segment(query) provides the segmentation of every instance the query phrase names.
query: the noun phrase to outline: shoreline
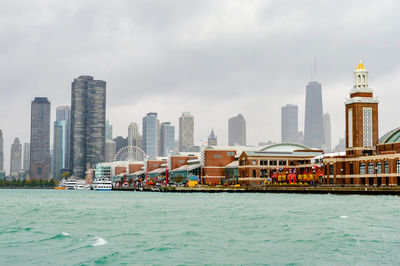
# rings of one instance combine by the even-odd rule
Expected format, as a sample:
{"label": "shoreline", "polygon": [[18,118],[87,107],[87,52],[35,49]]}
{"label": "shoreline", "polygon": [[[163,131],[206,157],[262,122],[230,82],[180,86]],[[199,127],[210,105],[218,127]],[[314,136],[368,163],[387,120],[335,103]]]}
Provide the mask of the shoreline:
{"label": "shoreline", "polygon": [[337,187],[333,186],[327,187],[320,187],[315,187],[244,187],[238,188],[226,187],[228,188],[220,187],[195,187],[191,188],[187,187],[172,187],[148,188],[139,189],[137,188],[113,188],[113,191],[136,191],[151,192],[174,193],[283,193],[306,194],[327,194],[350,195],[393,195],[400,196],[400,187]]}

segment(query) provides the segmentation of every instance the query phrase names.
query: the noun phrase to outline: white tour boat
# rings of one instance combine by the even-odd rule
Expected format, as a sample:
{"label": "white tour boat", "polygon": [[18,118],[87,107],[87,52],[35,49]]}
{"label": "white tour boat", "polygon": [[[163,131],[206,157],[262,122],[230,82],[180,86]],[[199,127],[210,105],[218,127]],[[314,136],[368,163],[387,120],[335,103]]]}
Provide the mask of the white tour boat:
{"label": "white tour boat", "polygon": [[112,189],[112,183],[110,178],[102,177],[103,178],[98,178],[94,179],[94,180],[92,184],[93,190],[111,191]]}

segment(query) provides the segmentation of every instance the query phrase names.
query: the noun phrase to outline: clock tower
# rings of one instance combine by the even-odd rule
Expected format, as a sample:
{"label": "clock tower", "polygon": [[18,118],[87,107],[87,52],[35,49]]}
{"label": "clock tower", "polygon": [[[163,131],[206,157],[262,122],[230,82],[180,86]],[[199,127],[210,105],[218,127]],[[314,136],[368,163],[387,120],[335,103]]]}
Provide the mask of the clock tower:
{"label": "clock tower", "polygon": [[373,89],[368,87],[368,73],[361,61],[360,61],[354,73],[354,85],[350,92],[350,98],[345,101],[346,117],[346,156],[355,156],[372,155],[379,138],[378,133],[378,100],[373,95]]}

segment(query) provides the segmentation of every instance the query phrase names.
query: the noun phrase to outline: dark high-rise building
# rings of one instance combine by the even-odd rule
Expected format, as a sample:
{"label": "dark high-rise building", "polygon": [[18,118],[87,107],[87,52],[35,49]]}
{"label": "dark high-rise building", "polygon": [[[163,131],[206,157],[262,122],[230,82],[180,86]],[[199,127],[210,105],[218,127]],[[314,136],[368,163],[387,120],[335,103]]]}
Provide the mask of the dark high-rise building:
{"label": "dark high-rise building", "polygon": [[165,122],[161,123],[161,131],[160,136],[161,134],[160,140],[161,152],[161,156],[167,156],[173,154],[174,150],[175,136],[175,127],[170,124],[172,123],[168,122]]}
{"label": "dark high-rise building", "polygon": [[121,137],[123,136],[117,136],[114,140],[116,144],[116,153],[122,149],[123,148],[128,146],[128,139],[126,138]]}
{"label": "dark high-rise building", "polygon": [[48,179],[50,172],[50,115],[51,105],[47,98],[43,97],[37,97],[32,101],[31,108],[31,129],[30,152],[30,171],[31,179],[39,178],[40,179]]}
{"label": "dark high-rise building", "polygon": [[11,146],[10,166],[10,175],[16,178],[18,177],[18,173],[21,169],[22,163],[22,146],[20,142],[19,138],[15,138],[14,142]]}
{"label": "dark high-rise building", "polygon": [[315,81],[311,81],[306,87],[306,98],[305,113],[304,136],[304,144],[312,148],[322,148],[324,141],[323,116],[322,93],[321,88],[321,84]]}
{"label": "dark high-rise building", "polygon": [[298,106],[296,105],[287,104],[281,108],[281,142],[297,143],[299,142],[298,121]]}
{"label": "dark high-rise building", "polygon": [[233,117],[228,120],[228,146],[246,145],[246,122],[242,114],[239,114],[235,117]]}
{"label": "dark high-rise building", "polygon": [[159,132],[158,128],[158,124],[157,113],[148,113],[144,118],[143,116],[142,136],[143,134],[142,144],[144,152],[151,158],[153,158],[158,155],[158,132]]}
{"label": "dark high-rise building", "polygon": [[0,128],[0,171],[4,169],[4,143],[2,130]]}
{"label": "dark high-rise building", "polygon": [[101,80],[95,80],[90,76],[80,76],[72,81],[71,106],[71,123],[70,162],[72,173],[75,177],[84,178],[87,168],[94,168],[97,163],[104,162],[105,152],[105,125],[106,103],[106,82]]}

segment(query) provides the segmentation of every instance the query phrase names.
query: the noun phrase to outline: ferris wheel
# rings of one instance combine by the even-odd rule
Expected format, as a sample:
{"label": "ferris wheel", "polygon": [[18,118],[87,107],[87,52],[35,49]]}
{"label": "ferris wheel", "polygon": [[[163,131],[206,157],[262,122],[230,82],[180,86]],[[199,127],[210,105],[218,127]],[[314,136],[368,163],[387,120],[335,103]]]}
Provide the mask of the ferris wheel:
{"label": "ferris wheel", "polygon": [[114,157],[114,161],[145,161],[146,159],[146,155],[144,151],[138,147],[134,146],[126,146],[118,151]]}

